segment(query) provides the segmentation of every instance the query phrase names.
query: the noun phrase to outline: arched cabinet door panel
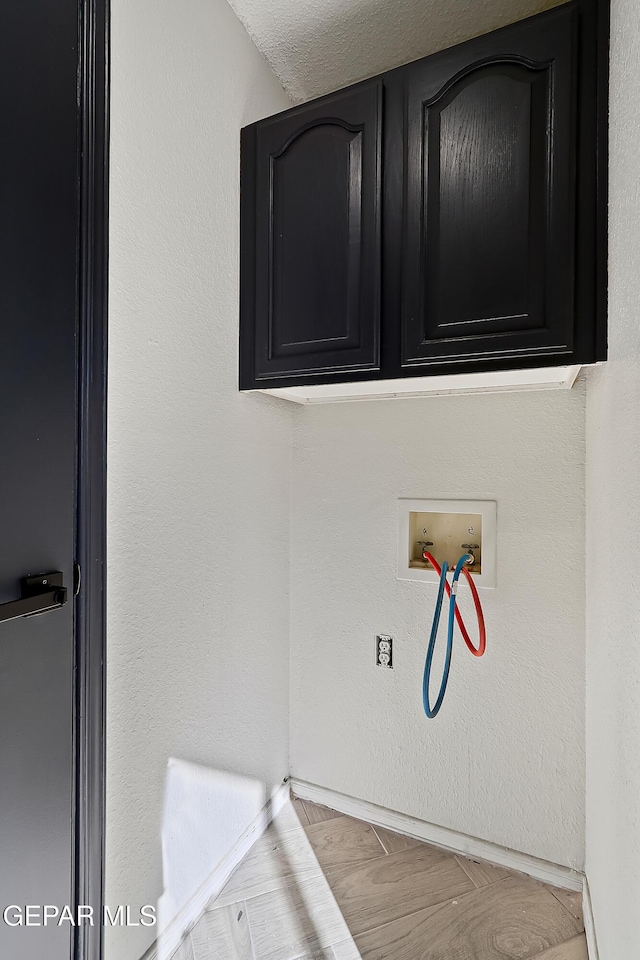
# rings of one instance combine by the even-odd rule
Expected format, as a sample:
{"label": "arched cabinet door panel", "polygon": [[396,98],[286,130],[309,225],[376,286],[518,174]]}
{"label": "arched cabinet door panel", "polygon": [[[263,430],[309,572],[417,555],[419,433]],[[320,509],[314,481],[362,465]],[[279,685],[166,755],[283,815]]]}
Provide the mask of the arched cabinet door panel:
{"label": "arched cabinet door panel", "polygon": [[[376,370],[379,366],[380,276],[381,82],[372,82],[254,125],[253,142],[243,142],[243,203],[252,203],[255,236],[254,289],[248,294],[243,280],[244,305],[254,316],[253,365],[256,380],[340,370]],[[253,179],[254,198],[245,198],[245,187],[249,178]]]}
{"label": "arched cabinet door panel", "polygon": [[576,107],[577,103],[577,8],[571,5],[468,42],[416,65],[406,75],[406,200],[404,225],[402,367],[494,356],[571,353],[574,344]]}

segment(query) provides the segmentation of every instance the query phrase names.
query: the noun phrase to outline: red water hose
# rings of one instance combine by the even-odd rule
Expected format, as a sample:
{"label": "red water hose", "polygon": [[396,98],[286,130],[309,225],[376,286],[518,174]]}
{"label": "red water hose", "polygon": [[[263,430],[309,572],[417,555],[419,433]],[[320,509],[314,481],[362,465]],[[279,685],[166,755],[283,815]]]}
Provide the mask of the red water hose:
{"label": "red water hose", "polygon": [[[479,657],[485,653],[486,645],[486,632],[483,612],[476,586],[471,573],[466,567],[462,567],[462,571],[468,581],[475,607],[478,622],[479,636],[479,643],[477,649],[473,644],[467,630],[458,604],[455,608],[455,617],[467,647],[474,656]],[[434,568],[439,577],[441,574],[441,567],[429,551],[424,551],[423,556]],[[447,596],[450,596],[451,588],[448,581],[446,581]]]}

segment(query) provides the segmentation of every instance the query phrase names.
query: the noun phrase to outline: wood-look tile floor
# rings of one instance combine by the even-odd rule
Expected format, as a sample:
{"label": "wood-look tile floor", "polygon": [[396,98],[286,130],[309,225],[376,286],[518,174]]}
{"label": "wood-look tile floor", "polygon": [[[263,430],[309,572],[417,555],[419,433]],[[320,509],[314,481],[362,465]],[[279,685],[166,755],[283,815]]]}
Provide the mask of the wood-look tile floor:
{"label": "wood-look tile floor", "polygon": [[457,857],[423,843],[383,830],[306,801],[295,799],[285,807],[236,870],[219,896],[209,905],[172,960],[588,960],[579,895],[545,885],[505,869]]}

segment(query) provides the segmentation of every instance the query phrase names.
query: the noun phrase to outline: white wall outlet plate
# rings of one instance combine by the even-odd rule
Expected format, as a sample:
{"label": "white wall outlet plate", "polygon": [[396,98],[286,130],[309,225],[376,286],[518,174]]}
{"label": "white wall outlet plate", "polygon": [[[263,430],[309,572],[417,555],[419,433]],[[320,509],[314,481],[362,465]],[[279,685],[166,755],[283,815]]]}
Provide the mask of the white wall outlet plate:
{"label": "white wall outlet plate", "polygon": [[435,570],[422,556],[423,550],[427,549],[440,565],[446,559],[450,568],[454,567],[462,553],[469,552],[474,556],[474,563],[468,567],[477,586],[483,588],[496,588],[497,506],[495,501],[399,499],[398,504],[398,579],[428,582],[438,582],[439,578]]}

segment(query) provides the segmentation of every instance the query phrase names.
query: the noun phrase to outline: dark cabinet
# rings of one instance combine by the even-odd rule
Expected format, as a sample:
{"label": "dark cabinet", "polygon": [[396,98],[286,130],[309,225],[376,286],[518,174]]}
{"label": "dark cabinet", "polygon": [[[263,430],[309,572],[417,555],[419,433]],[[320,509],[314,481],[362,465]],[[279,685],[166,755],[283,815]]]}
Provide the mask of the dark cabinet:
{"label": "dark cabinet", "polygon": [[598,0],[577,0],[244,129],[242,145],[241,387],[245,389],[592,362],[606,355],[606,134],[607,10]]}

